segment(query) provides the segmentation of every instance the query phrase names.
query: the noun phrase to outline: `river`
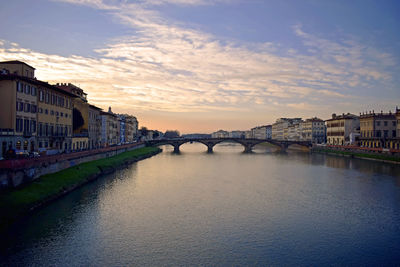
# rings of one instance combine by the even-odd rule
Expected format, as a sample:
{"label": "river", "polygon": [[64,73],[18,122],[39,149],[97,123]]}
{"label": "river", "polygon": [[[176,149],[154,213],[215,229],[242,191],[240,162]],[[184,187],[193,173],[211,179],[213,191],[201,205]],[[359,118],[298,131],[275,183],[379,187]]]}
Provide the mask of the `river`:
{"label": "river", "polygon": [[348,265],[394,266],[400,264],[400,165],[388,164],[364,160],[297,152],[273,153],[266,149],[256,149],[255,153],[244,154],[240,145],[217,144],[212,154],[207,154],[205,146],[197,143],[181,145],[181,154],[172,154],[172,147],[163,147],[164,152],[156,156],[133,164],[129,167],[103,177],[75,191],[40,210],[10,231],[8,242],[3,240],[0,265],[11,266],[49,266],[166,266],[230,266],[247,265],[270,266],[297,266]]}

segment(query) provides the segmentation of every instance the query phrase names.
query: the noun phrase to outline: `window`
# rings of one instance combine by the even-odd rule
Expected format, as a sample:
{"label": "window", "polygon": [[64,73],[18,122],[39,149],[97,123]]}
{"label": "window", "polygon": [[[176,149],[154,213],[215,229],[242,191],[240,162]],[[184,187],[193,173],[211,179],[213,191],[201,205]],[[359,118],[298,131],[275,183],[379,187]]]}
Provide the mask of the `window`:
{"label": "window", "polygon": [[388,136],[388,130],[384,130],[384,137],[387,138]]}
{"label": "window", "polygon": [[380,126],[380,121],[377,121],[376,124],[378,126]]}
{"label": "window", "polygon": [[23,122],[22,118],[16,118],[16,132],[22,132],[23,128]]}
{"label": "window", "polygon": [[16,105],[17,104],[16,110],[19,111],[23,111],[24,109],[24,103],[22,102],[17,101]]}
{"label": "window", "polygon": [[38,135],[41,136],[43,135],[43,124],[41,123],[39,123],[38,128]]}
{"label": "window", "polygon": [[60,116],[63,117],[64,113],[62,112],[61,111]]}
{"label": "window", "polygon": [[50,126],[50,134],[51,136],[54,135],[54,126],[52,123]]}
{"label": "window", "polygon": [[32,96],[36,96],[37,94],[37,88],[33,86],[32,86],[31,90],[31,94]]}
{"label": "window", "polygon": [[396,130],[392,130],[392,137],[395,138],[396,136]]}
{"label": "window", "polygon": [[31,113],[36,113],[37,111],[37,106],[32,104],[31,107]]}
{"label": "window", "polygon": [[34,133],[36,132],[36,121],[35,120],[31,120],[31,132]]}
{"label": "window", "polygon": [[388,122],[386,121],[384,121],[384,126],[387,126],[388,124]]}
{"label": "window", "polygon": [[[45,126],[44,131],[44,135],[47,136],[49,135],[49,130],[48,123],[46,123]],[[46,148],[48,146],[46,143]]]}
{"label": "window", "polygon": [[52,109],[50,112],[50,115],[54,115],[54,111]]}
{"label": "window", "polygon": [[31,90],[31,86],[29,85],[25,85],[25,92],[26,94],[30,94]]}
{"label": "window", "polygon": [[39,90],[39,101],[43,102],[44,100],[44,92],[41,90]]}
{"label": "window", "polygon": [[24,106],[24,112],[30,112],[30,104],[29,103],[25,103]]}
{"label": "window", "polygon": [[48,109],[45,109],[45,114],[48,114]]}
{"label": "window", "polygon": [[392,121],[392,126],[395,127],[396,125],[396,121]]}
{"label": "window", "polygon": [[17,82],[17,91],[19,92],[23,92],[23,83],[19,82]]}
{"label": "window", "polygon": [[50,96],[48,92],[46,92],[45,97],[45,101],[48,105],[49,101]]}
{"label": "window", "polygon": [[57,110],[56,112],[56,116],[59,116],[59,112]]}
{"label": "window", "polygon": [[24,127],[23,131],[26,133],[28,133],[30,130],[30,124],[28,119],[24,119]]}

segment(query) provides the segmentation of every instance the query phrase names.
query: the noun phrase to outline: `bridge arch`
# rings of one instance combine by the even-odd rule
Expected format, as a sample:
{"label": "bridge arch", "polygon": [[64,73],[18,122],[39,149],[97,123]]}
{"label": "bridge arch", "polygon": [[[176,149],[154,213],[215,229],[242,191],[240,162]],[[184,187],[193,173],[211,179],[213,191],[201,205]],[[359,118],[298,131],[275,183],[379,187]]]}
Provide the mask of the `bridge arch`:
{"label": "bridge arch", "polygon": [[174,147],[174,152],[179,152],[179,147],[185,143],[189,143],[196,142],[204,144],[207,148],[208,152],[213,152],[213,147],[217,144],[224,142],[232,142],[240,144],[244,147],[244,152],[251,152],[253,147],[258,144],[265,143],[269,143],[278,147],[282,150],[286,150],[289,146],[295,144],[306,147],[310,147],[312,143],[305,141],[286,141],[267,139],[250,139],[228,138],[206,138],[202,139],[181,139],[159,140],[154,140],[146,142],[149,145],[157,145],[155,146],[164,145],[170,145]]}

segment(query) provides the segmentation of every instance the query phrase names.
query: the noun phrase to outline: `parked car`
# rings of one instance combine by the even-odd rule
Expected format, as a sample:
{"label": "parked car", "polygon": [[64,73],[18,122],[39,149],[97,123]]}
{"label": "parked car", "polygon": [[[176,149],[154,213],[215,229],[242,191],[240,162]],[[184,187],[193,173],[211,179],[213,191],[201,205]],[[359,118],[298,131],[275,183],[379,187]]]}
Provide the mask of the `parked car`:
{"label": "parked car", "polygon": [[16,158],[28,158],[29,156],[29,152],[25,150],[15,150],[15,154]]}
{"label": "parked car", "polygon": [[30,152],[29,155],[30,158],[36,158],[40,157],[40,154],[38,152],[32,151],[34,152]]}

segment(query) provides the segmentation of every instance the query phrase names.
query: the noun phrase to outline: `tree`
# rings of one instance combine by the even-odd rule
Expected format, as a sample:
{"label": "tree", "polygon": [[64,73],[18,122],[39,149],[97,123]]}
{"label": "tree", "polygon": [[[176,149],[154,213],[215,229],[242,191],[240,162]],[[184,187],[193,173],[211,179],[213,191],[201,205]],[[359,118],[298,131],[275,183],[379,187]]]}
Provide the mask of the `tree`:
{"label": "tree", "polygon": [[73,129],[74,131],[80,128],[80,127],[84,125],[84,121],[83,117],[81,113],[78,109],[74,108],[73,109]]}
{"label": "tree", "polygon": [[179,131],[175,130],[167,130],[164,135],[165,138],[176,138],[180,137],[180,135]]}
{"label": "tree", "polygon": [[141,127],[140,130],[142,136],[147,136],[149,131],[148,131],[147,127]]}

